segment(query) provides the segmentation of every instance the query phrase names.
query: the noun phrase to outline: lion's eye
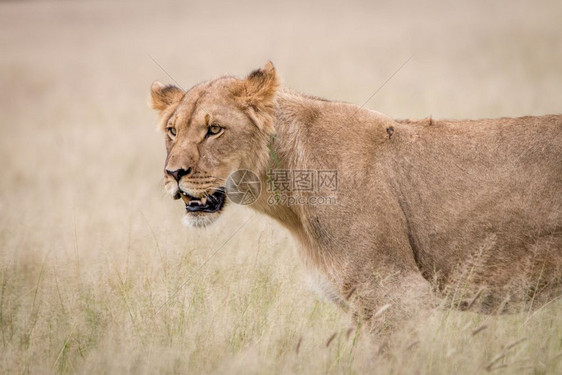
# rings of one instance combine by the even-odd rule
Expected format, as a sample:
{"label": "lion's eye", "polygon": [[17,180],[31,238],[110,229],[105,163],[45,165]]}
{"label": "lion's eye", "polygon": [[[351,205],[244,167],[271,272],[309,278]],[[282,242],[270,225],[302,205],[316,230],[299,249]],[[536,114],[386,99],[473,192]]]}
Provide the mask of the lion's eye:
{"label": "lion's eye", "polygon": [[223,129],[221,126],[217,125],[210,125],[208,129],[208,135],[215,135],[219,134],[222,130]]}
{"label": "lion's eye", "polygon": [[171,137],[175,137],[176,135],[176,129],[172,127],[168,127],[167,129],[168,133]]}

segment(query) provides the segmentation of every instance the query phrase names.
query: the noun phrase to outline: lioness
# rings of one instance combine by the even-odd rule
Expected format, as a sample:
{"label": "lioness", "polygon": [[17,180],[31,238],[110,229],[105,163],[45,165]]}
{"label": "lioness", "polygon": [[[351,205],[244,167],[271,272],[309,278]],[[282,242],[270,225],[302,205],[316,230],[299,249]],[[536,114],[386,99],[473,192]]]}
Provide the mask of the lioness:
{"label": "lioness", "polygon": [[[409,317],[445,299],[458,308],[484,312],[507,311],[537,306],[555,297],[562,287],[562,115],[460,121],[444,120],[395,120],[385,115],[350,104],[330,101],[293,92],[281,86],[274,66],[269,62],[261,69],[255,70],[243,79],[225,76],[195,86],[187,91],[157,82],[151,87],[151,106],[160,112],[160,127],[166,134],[165,188],[173,199],[181,198],[186,208],[184,223],[201,228],[216,220],[228,202],[225,195],[227,177],[234,171],[249,170],[259,177],[265,189],[250,207],[275,219],[296,237],[303,260],[323,278],[321,283],[329,296],[352,311],[357,318],[380,322]],[[304,181],[310,189],[298,189],[303,171],[310,174]],[[330,173],[329,181],[321,179],[323,173]]]}

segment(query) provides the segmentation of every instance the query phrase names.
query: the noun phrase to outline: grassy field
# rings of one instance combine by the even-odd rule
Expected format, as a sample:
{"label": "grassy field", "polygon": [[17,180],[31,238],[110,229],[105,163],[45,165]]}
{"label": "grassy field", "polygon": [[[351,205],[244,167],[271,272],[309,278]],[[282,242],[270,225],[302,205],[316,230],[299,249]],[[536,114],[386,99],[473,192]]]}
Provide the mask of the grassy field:
{"label": "grassy field", "polygon": [[146,105],[151,81],[172,82],[155,60],[183,87],[226,73],[242,75],[272,59],[287,86],[306,93],[362,105],[409,56],[414,56],[365,106],[395,117],[473,118],[555,113],[562,111],[562,6],[559,1],[431,3],[408,1],[383,5],[359,0],[345,5],[338,3],[280,2],[268,5],[254,0],[235,3],[173,1],[166,3],[79,1],[16,1],[0,3],[0,274],[0,374],[13,373],[355,373],[434,374],[523,373],[562,373],[562,304],[557,302],[535,311],[506,316],[482,316],[452,311],[436,311],[430,318],[399,330],[385,346],[353,325],[348,315],[315,295],[306,284],[306,274],[287,232],[268,219],[243,208],[232,208],[216,225],[202,231],[181,227],[182,206],[166,197],[161,185],[164,156],[163,136],[155,131],[156,115]]}

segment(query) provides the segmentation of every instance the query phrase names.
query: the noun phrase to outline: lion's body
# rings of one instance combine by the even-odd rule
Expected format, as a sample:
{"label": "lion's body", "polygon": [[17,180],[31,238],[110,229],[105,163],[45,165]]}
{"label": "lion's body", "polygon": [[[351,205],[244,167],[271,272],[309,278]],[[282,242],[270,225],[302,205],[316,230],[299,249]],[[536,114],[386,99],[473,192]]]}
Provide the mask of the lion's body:
{"label": "lion's body", "polygon": [[519,309],[523,306],[537,306],[559,294],[562,288],[562,115],[470,121],[397,121],[381,114],[344,103],[324,101],[275,87],[270,113],[275,135],[266,155],[246,155],[257,160],[269,159],[269,167],[255,170],[265,184],[270,183],[268,172],[271,168],[292,171],[337,171],[337,189],[333,191],[284,192],[293,195],[328,195],[336,198],[336,203],[323,205],[299,204],[291,206],[271,203],[271,195],[276,193],[275,181],[273,191],[263,195],[251,207],[276,219],[298,238],[301,254],[307,265],[322,274],[335,300],[349,306],[358,317],[371,318],[376,310],[389,303],[394,306],[380,317],[402,318],[436,303],[438,296],[445,296],[457,307],[487,312]]}
{"label": "lion's body", "polygon": [[[378,288],[375,274],[400,279],[395,273],[418,273],[436,289],[452,297],[463,307],[484,287],[470,308],[481,310],[521,308],[512,304],[529,296],[537,304],[559,291],[562,274],[562,116],[550,116],[471,121],[395,121],[385,116],[347,104],[316,101],[296,94],[280,92],[277,101],[277,151],[281,169],[300,170],[338,170],[337,205],[296,207],[293,223],[288,225],[302,240],[305,256],[320,268],[326,268],[342,297],[361,282],[356,275],[371,279],[372,287]],[[285,223],[289,214],[279,221]]]}

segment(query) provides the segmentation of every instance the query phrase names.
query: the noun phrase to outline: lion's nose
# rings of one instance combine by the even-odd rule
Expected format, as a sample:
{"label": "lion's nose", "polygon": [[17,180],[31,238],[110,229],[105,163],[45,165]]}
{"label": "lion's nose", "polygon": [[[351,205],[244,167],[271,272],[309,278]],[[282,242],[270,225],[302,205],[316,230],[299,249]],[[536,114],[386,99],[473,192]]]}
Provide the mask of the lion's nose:
{"label": "lion's nose", "polygon": [[166,173],[174,177],[174,178],[178,183],[182,177],[185,176],[189,175],[193,169],[190,167],[186,169],[178,169],[173,171],[166,169]]}

